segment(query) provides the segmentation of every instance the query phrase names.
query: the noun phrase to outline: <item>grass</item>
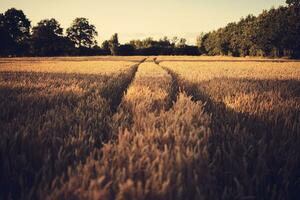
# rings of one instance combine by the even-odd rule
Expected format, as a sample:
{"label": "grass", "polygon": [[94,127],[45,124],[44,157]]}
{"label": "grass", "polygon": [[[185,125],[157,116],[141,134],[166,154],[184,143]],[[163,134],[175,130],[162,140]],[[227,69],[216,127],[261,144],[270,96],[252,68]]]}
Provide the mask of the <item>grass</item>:
{"label": "grass", "polygon": [[132,199],[298,199],[300,188],[300,136],[300,92],[299,88],[300,64],[289,60],[261,60],[222,58],[174,57],[150,57],[142,63],[142,57],[94,57],[90,60],[84,58],[40,58],[6,59],[0,60],[0,130],[1,134],[0,149],[0,178],[0,199],[115,199],[119,200]]}

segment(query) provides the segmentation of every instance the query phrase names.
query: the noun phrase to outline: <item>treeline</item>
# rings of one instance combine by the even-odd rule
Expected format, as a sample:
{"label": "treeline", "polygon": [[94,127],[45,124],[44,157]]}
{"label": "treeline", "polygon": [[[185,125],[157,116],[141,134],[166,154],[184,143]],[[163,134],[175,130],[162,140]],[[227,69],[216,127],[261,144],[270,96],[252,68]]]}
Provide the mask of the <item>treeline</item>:
{"label": "treeline", "polygon": [[214,55],[246,56],[256,56],[279,57],[300,58],[300,0],[286,0],[287,6],[282,6],[277,9],[273,8],[268,11],[264,11],[257,17],[250,15],[236,23],[230,23],[225,27],[209,33],[203,34],[197,38],[197,42],[201,54]]}
{"label": "treeline", "polygon": [[48,19],[42,20],[35,26],[31,28],[31,23],[22,10],[19,10],[12,8],[0,15],[0,56],[59,56],[82,55],[96,55],[101,54],[102,49],[98,46],[95,37],[98,34],[94,25],[90,24],[86,18],[76,18],[72,23],[70,27],[66,30],[66,34],[63,34],[63,30],[57,20],[53,19]]}
{"label": "treeline", "polygon": [[150,37],[143,40],[132,40],[126,44],[120,45],[118,41],[118,35],[114,34],[111,39],[103,42],[101,48],[107,52],[109,52],[113,55],[120,55],[124,56],[133,55],[199,55],[199,51],[197,46],[191,46],[186,44],[186,39],[183,38],[179,39],[175,36],[171,41],[166,37],[158,40],[154,40],[154,39]]}
{"label": "treeline", "polygon": [[148,38],[144,40],[134,40],[127,44],[120,44],[118,38],[118,34],[114,34],[109,41],[107,40],[102,43],[101,47],[97,45],[96,37],[98,34],[94,25],[90,24],[87,18],[76,18],[72,23],[70,27],[66,29],[66,34],[65,34],[58,21],[53,18],[41,20],[37,25],[31,28],[31,23],[22,10],[12,8],[0,15],[0,56],[58,56],[93,55],[182,55],[199,55],[198,46],[188,46],[184,38],[179,39],[175,37],[170,41],[166,37],[158,41]]}
{"label": "treeline", "polygon": [[35,26],[31,28],[31,23],[22,10],[18,10],[13,8],[0,15],[0,56],[62,56],[85,55],[202,55],[258,56],[300,58],[300,0],[286,0],[287,6],[283,6],[265,11],[258,16],[250,15],[236,23],[229,23],[226,27],[204,34],[202,34],[198,37],[196,46],[186,44],[186,39],[175,37],[169,40],[167,37],[157,40],[151,38],[147,38],[143,40],[133,40],[126,44],[120,44],[118,38],[118,34],[114,34],[111,39],[104,41],[100,47],[95,39],[98,34],[94,25],[90,24],[87,18],[76,18],[66,30],[65,34],[58,21],[54,19],[48,19],[42,20]]}

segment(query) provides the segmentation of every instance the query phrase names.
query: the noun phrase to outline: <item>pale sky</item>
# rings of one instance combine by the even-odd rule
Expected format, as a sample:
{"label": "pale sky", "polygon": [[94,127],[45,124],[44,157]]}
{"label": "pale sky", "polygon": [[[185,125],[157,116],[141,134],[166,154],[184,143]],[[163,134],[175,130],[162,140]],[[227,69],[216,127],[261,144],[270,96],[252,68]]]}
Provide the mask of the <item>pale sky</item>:
{"label": "pale sky", "polygon": [[274,6],[285,5],[285,0],[189,0],[96,0],[0,0],[0,12],[2,13],[12,7],[23,10],[34,26],[42,19],[53,18],[57,19],[65,30],[76,17],[87,17],[91,23],[95,25],[99,34],[97,39],[100,44],[103,40],[108,39],[114,33],[118,33],[120,42],[124,43],[132,39],[141,39],[150,36],[156,39],[166,36],[170,37],[177,36],[186,38],[190,44],[195,43],[196,36],[203,32],[207,32],[225,26],[227,23],[237,21],[242,17],[251,14],[257,15],[265,9],[269,9]]}

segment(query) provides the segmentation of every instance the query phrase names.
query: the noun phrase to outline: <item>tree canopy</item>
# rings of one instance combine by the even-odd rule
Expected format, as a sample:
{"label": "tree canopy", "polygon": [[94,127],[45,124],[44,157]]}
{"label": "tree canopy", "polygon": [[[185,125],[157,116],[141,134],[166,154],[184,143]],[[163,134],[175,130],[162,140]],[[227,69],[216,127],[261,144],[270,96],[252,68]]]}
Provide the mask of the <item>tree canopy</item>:
{"label": "tree canopy", "polygon": [[63,36],[63,30],[60,26],[59,22],[56,20],[52,18],[53,19],[48,19],[42,20],[38,22],[37,26],[33,27],[32,32],[31,42],[32,48],[32,53],[36,55],[45,56],[53,56],[60,55],[67,51],[67,47],[69,47],[70,48],[72,44],[67,40]]}
{"label": "tree canopy", "polygon": [[118,35],[116,32],[115,35],[114,33],[109,41],[109,47],[112,55],[117,55],[118,53],[118,48],[120,44],[119,43]]}
{"label": "tree canopy", "polygon": [[98,34],[98,33],[96,30],[95,26],[89,23],[88,19],[84,18],[76,18],[73,22],[71,26],[67,30],[67,36],[70,40],[74,42],[77,47],[85,47],[90,48],[95,45],[97,44],[97,42],[95,38]]}
{"label": "tree canopy", "polygon": [[291,6],[292,5],[300,5],[300,0],[286,0],[286,3]]}
{"label": "tree canopy", "polygon": [[58,21],[54,19],[48,19],[42,20],[35,26],[31,29],[31,23],[22,10],[18,10],[14,8],[9,9],[4,13],[0,13],[0,56],[48,56],[71,55],[201,55],[199,54],[214,55],[245,56],[258,56],[279,57],[300,58],[300,0],[286,0],[287,5],[264,11],[257,16],[249,15],[236,22],[232,22],[221,28],[207,33],[201,33],[196,39],[196,46],[188,44],[187,40],[183,38],[174,37],[170,40],[167,36],[157,40],[150,37],[143,39],[132,40],[125,44],[120,44],[117,32],[109,40],[105,40],[100,47],[97,44],[96,37],[98,33],[95,26],[89,23],[88,19],[84,18],[76,18],[67,30],[65,35]]}
{"label": "tree canopy", "polygon": [[26,43],[30,36],[30,30],[31,24],[29,20],[23,12],[22,10],[18,10],[14,8],[7,10],[4,14],[0,14],[0,45],[1,43],[0,51],[0,55],[8,55],[13,54],[20,55],[25,52]]}
{"label": "tree canopy", "polygon": [[290,5],[286,7],[282,6],[276,9],[274,8],[264,11],[256,17],[252,15],[246,17],[235,23],[230,23],[226,26],[215,31],[210,32],[201,37],[201,41],[198,42],[201,53],[212,55],[252,56],[286,57],[296,58],[300,58],[300,10],[299,1],[286,1]]}
{"label": "tree canopy", "polygon": [[18,10],[14,8],[11,8],[4,13],[4,19],[3,17],[4,23],[3,21],[4,26],[7,30],[9,34],[14,41],[18,43],[23,41],[29,38],[30,32],[31,23],[27,17],[25,15],[22,10]]}

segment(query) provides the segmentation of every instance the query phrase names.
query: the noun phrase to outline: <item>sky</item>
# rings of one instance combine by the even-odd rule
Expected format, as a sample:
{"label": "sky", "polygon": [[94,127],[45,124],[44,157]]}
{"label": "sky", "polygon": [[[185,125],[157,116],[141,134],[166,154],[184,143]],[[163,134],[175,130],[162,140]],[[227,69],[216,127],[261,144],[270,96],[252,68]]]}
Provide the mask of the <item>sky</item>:
{"label": "sky", "polygon": [[185,37],[190,45],[196,42],[196,36],[202,32],[206,32],[217,29],[226,25],[227,23],[237,21],[242,17],[251,14],[257,15],[265,9],[269,9],[273,7],[277,7],[285,4],[285,0],[183,0],[0,0],[0,12],[2,13],[12,7],[23,10],[26,15],[32,22],[32,26],[36,25],[38,21],[45,19],[54,18],[60,22],[61,26],[65,29],[69,26],[76,17],[87,17],[91,23],[96,26],[99,35],[97,39],[99,43],[110,38],[113,33],[118,33],[120,42],[124,43],[134,39],[142,39],[147,37],[151,37],[157,39],[167,35],[170,39],[174,36]]}

